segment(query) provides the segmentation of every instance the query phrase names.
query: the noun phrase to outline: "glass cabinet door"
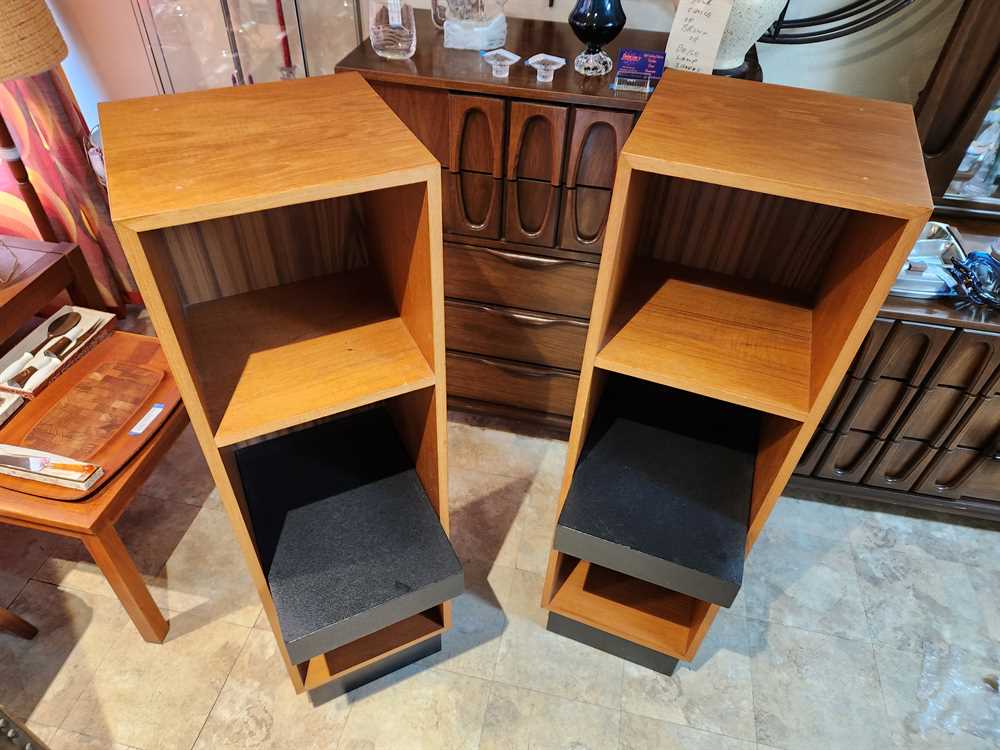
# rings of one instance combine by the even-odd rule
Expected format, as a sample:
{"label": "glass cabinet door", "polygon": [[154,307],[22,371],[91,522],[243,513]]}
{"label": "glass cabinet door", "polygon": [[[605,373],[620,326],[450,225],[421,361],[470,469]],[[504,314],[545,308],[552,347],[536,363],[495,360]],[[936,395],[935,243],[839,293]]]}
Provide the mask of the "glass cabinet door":
{"label": "glass cabinet door", "polygon": [[332,73],[337,62],[358,44],[361,38],[356,0],[134,0],[161,87],[165,93],[172,93]]}
{"label": "glass cabinet door", "polygon": [[998,96],[990,108],[975,138],[971,141],[959,166],[946,192],[945,198],[960,201],[974,210],[993,211],[1000,211],[1000,96]]}

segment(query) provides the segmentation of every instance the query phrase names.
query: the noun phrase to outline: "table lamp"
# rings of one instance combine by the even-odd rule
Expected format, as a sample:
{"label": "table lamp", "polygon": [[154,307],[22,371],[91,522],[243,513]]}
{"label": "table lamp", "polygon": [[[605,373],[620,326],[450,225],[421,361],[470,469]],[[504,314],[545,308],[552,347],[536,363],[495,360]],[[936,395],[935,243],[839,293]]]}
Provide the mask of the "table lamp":
{"label": "table lamp", "polygon": [[[41,73],[56,67],[68,54],[67,46],[44,0],[0,0],[0,73],[0,83]],[[29,210],[42,238],[47,241],[57,241],[52,225],[30,180],[8,127],[0,112],[0,160],[7,163],[17,183],[20,194]]]}

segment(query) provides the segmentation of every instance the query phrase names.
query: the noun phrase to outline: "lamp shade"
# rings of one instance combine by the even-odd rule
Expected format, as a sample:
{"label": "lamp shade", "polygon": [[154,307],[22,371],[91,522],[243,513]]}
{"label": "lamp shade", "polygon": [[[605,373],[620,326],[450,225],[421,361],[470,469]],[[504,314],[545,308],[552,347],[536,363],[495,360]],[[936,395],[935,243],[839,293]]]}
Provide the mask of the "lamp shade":
{"label": "lamp shade", "polygon": [[45,0],[0,0],[0,81],[31,76],[53,68],[67,56],[68,49]]}

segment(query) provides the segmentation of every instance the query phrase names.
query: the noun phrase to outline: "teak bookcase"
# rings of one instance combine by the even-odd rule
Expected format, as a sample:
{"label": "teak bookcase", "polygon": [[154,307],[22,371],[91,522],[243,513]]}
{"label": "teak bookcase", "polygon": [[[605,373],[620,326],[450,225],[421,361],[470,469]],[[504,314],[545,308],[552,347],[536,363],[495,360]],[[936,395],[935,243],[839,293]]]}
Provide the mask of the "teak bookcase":
{"label": "teak bookcase", "polygon": [[439,648],[441,634],[450,624],[449,600],[462,590],[462,569],[448,541],[440,169],[437,162],[358,75],[343,75],[111,103],[100,106],[113,219],[267,613],[296,690],[324,687],[324,694],[349,688]]}
{"label": "teak bookcase", "polygon": [[742,581],[743,562],[811,437],[932,207],[912,112],[908,106],[670,70],[661,82],[621,152],[574,413],[556,531],[543,594],[550,629],[669,674],[679,660],[692,660],[719,607],[731,605]]}

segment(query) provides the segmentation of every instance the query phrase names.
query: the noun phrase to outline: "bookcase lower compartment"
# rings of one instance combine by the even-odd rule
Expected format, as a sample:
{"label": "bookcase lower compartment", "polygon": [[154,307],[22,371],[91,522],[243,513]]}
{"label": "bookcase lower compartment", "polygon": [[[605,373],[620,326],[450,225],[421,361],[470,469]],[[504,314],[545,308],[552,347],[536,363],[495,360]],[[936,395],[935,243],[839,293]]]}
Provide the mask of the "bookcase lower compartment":
{"label": "bookcase lower compartment", "polygon": [[[688,660],[691,656],[702,624],[712,614],[713,604],[686,595],[563,553],[559,555],[553,596],[548,604],[549,611],[659,654],[681,660]],[[618,655],[627,658],[619,650]]]}
{"label": "bookcase lower compartment", "polygon": [[257,550],[275,607],[283,641],[292,663],[306,666],[306,682],[314,684],[353,670],[383,655],[442,632],[446,620],[440,605],[463,591],[463,570],[448,540],[390,414],[391,404],[383,403],[235,450],[235,454]]}
{"label": "bookcase lower compartment", "polygon": [[760,418],[753,410],[610,372],[557,524],[554,545],[557,550],[647,582],[723,606],[730,606],[741,586]]}

